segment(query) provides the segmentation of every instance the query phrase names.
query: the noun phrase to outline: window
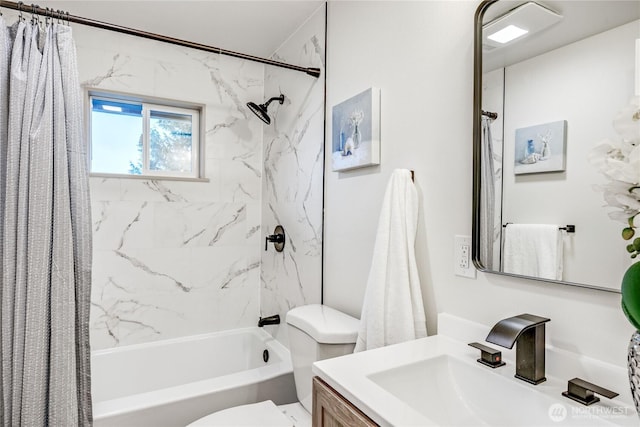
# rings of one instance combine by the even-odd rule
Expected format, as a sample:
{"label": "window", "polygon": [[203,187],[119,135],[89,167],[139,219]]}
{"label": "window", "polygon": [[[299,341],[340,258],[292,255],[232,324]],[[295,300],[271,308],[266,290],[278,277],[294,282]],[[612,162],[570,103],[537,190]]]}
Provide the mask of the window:
{"label": "window", "polygon": [[200,150],[199,138],[200,120],[200,110],[159,104],[106,95],[90,94],[90,132],[91,154],[90,169],[91,173],[142,176],[200,178],[199,164]]}

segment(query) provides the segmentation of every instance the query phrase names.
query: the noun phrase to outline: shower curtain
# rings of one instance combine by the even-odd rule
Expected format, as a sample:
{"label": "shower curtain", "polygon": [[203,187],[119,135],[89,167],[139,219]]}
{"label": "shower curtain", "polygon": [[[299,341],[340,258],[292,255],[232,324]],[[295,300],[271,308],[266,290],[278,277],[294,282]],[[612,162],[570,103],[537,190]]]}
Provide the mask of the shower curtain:
{"label": "shower curtain", "polygon": [[76,65],[75,49],[70,27],[56,24],[39,25],[21,20],[9,29],[0,15],[0,352],[0,426],[60,426],[91,425],[89,319],[91,260],[91,232],[86,149],[82,139],[82,104]]}
{"label": "shower curtain", "polygon": [[480,259],[486,268],[493,269],[493,247],[495,232],[494,228],[495,218],[495,179],[494,166],[493,145],[490,125],[492,120],[483,116],[481,130],[481,185],[480,208]]}

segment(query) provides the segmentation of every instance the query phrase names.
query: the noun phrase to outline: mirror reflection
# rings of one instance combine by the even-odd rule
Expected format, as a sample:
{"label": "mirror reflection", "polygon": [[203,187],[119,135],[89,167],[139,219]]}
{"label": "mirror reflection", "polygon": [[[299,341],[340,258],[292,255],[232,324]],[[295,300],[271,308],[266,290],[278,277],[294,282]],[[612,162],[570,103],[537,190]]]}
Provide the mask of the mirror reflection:
{"label": "mirror reflection", "polygon": [[640,96],[640,87],[636,88],[635,78],[640,68],[640,1],[547,1],[541,2],[497,1],[482,3],[476,26],[476,37],[482,36],[481,45],[476,40],[476,61],[481,60],[482,70],[476,66],[475,84],[482,89],[480,95],[476,89],[475,116],[481,123],[474,126],[474,152],[481,160],[475,162],[476,198],[474,217],[474,258],[486,271],[530,277],[618,292],[622,276],[632,261],[620,233],[625,224],[611,219],[602,192],[597,189],[608,182],[593,160],[595,147],[602,141],[620,139],[612,123],[617,114]]}

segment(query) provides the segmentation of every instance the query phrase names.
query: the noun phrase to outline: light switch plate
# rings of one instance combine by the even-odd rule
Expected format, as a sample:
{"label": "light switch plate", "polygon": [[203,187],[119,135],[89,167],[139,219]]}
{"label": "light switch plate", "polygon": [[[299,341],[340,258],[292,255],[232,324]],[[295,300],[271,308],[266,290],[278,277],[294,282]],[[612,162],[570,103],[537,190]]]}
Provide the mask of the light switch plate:
{"label": "light switch plate", "polygon": [[471,237],[469,236],[456,235],[454,238],[454,274],[463,277],[476,279],[476,270],[471,260]]}

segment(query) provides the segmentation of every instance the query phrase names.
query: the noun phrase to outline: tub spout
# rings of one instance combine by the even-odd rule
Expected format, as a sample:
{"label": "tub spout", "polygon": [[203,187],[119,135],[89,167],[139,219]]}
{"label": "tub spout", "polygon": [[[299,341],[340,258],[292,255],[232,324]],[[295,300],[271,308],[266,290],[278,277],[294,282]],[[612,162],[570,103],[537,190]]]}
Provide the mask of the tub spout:
{"label": "tub spout", "polygon": [[280,316],[276,314],[265,318],[261,317],[259,318],[258,325],[260,327],[262,327],[266,325],[271,325],[280,324]]}

